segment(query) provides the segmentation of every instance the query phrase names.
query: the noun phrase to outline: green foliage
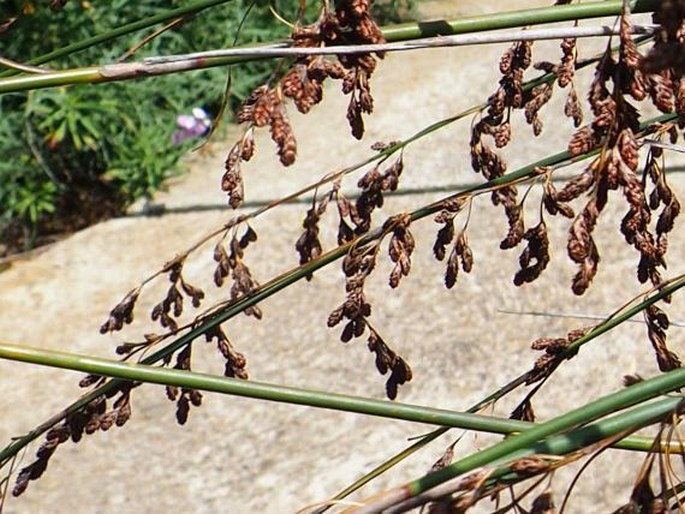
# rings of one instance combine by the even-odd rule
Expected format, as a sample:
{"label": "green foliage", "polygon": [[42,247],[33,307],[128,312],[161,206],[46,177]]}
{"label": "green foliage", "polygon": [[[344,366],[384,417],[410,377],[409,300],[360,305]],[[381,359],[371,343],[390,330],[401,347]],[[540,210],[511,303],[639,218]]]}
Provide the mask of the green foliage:
{"label": "green foliage", "polygon": [[[171,138],[176,129],[176,117],[199,105],[216,114],[224,94],[226,70],[214,69],[147,80],[94,87],[83,86],[0,96],[0,146],[7,157],[0,164],[0,231],[5,239],[18,232],[35,231],[36,225],[58,209],[65,197],[78,196],[77,191],[103,185],[111,189],[113,201],[129,202],[157,191],[169,176],[179,171],[175,164],[194,142],[173,146]],[[106,3],[69,2],[62,11],[53,12],[41,5],[22,2],[9,2],[1,16],[20,14],[14,26],[0,37],[4,57],[24,62],[55,49],[109,30],[117,26],[181,6],[184,2],[173,0],[139,3],[120,0]],[[238,35],[238,26],[250,3],[246,0],[235,0],[205,11],[153,39],[136,52],[135,57],[189,52],[229,46],[235,42],[253,42],[287,35],[289,28],[275,19],[264,2],[255,5]],[[115,61],[155,29],[138,33],[72,54],[48,65],[55,68],[79,67]],[[248,64],[234,75],[230,99],[234,105],[270,73],[270,63]],[[295,16],[297,1],[287,0],[285,8],[279,7],[286,16]]]}
{"label": "green foliage", "polygon": [[[194,143],[171,144],[177,116],[199,106],[216,115],[225,93],[226,70],[212,69],[142,81],[111,84],[95,88],[86,86],[46,90],[0,97],[0,147],[9,158],[0,163],[0,233],[5,239],[18,232],[34,231],[47,215],[64,216],[59,207],[67,197],[91,198],[77,193],[95,186],[110,188],[113,201],[118,207],[159,190],[168,177],[178,172],[177,161]],[[158,0],[142,3],[117,0],[108,3],[68,2],[62,10],[52,11],[36,2],[14,1],[6,3],[0,17],[18,15],[15,25],[0,36],[4,56],[22,62],[131,22],[188,4],[179,0]],[[230,46],[235,43],[251,43],[288,36],[289,27],[275,18],[264,0],[233,0],[198,13],[152,39],[135,52],[135,57],[184,53]],[[72,68],[118,61],[156,28],[116,39],[66,56],[47,64],[55,68]],[[233,107],[257,85],[265,81],[273,71],[273,63],[262,61],[242,65],[232,77],[228,106]],[[394,21],[412,8],[414,0],[387,0],[378,4],[377,13],[385,21]],[[283,0],[273,5],[285,20],[296,20],[300,0]],[[313,21],[320,3],[309,1],[306,18]],[[76,205],[76,209],[89,210],[89,205]]]}

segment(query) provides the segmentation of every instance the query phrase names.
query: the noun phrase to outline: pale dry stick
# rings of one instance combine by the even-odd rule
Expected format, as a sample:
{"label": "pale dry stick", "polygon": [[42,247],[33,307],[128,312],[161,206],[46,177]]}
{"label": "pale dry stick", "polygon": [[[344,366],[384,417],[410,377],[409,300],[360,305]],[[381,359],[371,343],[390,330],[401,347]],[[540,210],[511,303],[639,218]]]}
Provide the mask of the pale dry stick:
{"label": "pale dry stick", "polygon": [[29,73],[36,74],[43,74],[50,73],[54,70],[29,65],[24,63],[18,62],[8,58],[0,57],[0,66],[4,66],[8,68]]}
{"label": "pale dry stick", "polygon": [[[157,66],[162,65],[182,64],[186,62],[219,57],[250,57],[257,58],[296,57],[326,55],[342,55],[377,52],[393,52],[426,49],[502,43],[519,41],[555,40],[565,38],[581,38],[620,35],[617,27],[597,26],[520,30],[490,33],[468,34],[460,34],[448,36],[437,36],[417,39],[413,41],[373,44],[329,46],[316,48],[310,47],[291,47],[287,42],[255,48],[231,48],[176,55],[147,57],[137,64]],[[658,27],[657,25],[632,25],[632,34],[649,35],[654,34]]]}
{"label": "pale dry stick", "polygon": [[118,58],[116,62],[120,62],[124,61],[134,54],[141,48],[148,43],[165,32],[178,25],[186,21],[187,17],[181,17],[173,20],[153,32],[134,45]]}
{"label": "pale dry stick", "polygon": [[[213,60],[222,60],[229,56],[233,57],[262,59],[285,56],[295,57],[309,55],[336,55],[388,51],[399,51],[467,45],[501,43],[521,40],[552,39],[567,37],[593,37],[614,35],[618,33],[611,27],[601,26],[599,27],[573,27],[565,29],[546,29],[504,32],[496,34],[441,36],[422,39],[409,43],[390,43],[374,45],[358,45],[315,48],[292,48],[286,43],[282,43],[260,47],[223,49],[195,54],[183,54],[151,58],[128,63],[114,63],[84,68],[53,71],[43,73],[38,77],[15,77],[0,81],[0,93],[59,86],[71,83],[95,83],[124,80],[155,76],[202,69],[213,65]],[[652,34],[653,30],[651,26],[632,26],[633,33]],[[468,38],[459,42],[453,38]]]}
{"label": "pale dry stick", "polygon": [[407,487],[401,487],[382,492],[367,499],[368,503],[364,504],[359,508],[354,510],[347,509],[344,514],[372,514],[383,512],[387,509],[403,505],[407,501],[419,498],[425,503],[442,498],[448,495],[459,491],[465,489],[473,487],[474,483],[483,483],[491,474],[494,469],[482,468],[477,468],[468,474],[459,476],[445,482],[418,496],[413,496]]}
{"label": "pale dry stick", "polygon": [[[608,316],[602,316],[582,314],[567,314],[559,312],[539,311],[521,311],[501,309],[497,309],[498,313],[506,314],[535,316],[557,318],[563,318],[580,319],[601,321],[607,319]],[[685,322],[670,321],[668,325],[672,327],[685,328]],[[630,319],[626,322],[644,324],[644,320],[640,319]]]}

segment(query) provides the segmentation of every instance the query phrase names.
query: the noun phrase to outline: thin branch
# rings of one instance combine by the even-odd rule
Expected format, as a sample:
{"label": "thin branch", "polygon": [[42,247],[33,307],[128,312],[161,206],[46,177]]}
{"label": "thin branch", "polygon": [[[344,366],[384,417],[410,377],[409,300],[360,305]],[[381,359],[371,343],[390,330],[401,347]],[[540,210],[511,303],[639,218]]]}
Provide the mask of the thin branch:
{"label": "thin branch", "polygon": [[29,65],[30,64],[24,64],[5,57],[0,57],[0,65],[14,70],[21,71],[28,73],[37,74],[41,74],[50,73],[52,70]]}
{"label": "thin branch", "polygon": [[[519,316],[523,315],[544,317],[561,318],[583,319],[590,320],[602,321],[607,319],[607,316],[603,316],[580,314],[568,314],[556,312],[540,311],[522,311],[501,309],[497,309],[497,313],[511,314]],[[677,327],[681,328],[685,327],[685,322],[669,321],[669,327]],[[644,324],[644,319],[627,319],[625,322]]]}
{"label": "thin branch", "polygon": [[[528,430],[536,424],[529,422],[472,413],[466,413],[384,400],[299,388],[276,384],[218,376],[210,374],[131,363],[74,353],[0,342],[0,359],[8,360],[82,372],[93,375],[110,377],[123,381],[140,382],[181,387],[263,400],[328,409],[456,428],[507,435]],[[652,441],[645,438],[628,438],[614,445],[615,448],[648,452],[654,450]],[[664,443],[660,450],[680,454],[685,452],[679,442],[671,444]]]}
{"label": "thin branch", "polygon": [[[397,506],[391,512],[403,512],[433,499],[431,494],[428,499],[423,494],[437,487],[441,495],[453,492],[451,487],[445,485],[467,473],[471,473],[485,466],[500,466],[500,471],[507,469],[501,467],[519,458],[532,455],[563,455],[595,443],[622,431],[654,423],[681,406],[682,398],[675,397],[645,404],[648,400],[675,390],[685,385],[685,369],[679,369],[658,376],[596,400],[510,437],[498,443],[451,464],[442,469],[390,490],[386,494],[366,503],[363,508],[346,511],[357,514],[373,514],[388,511],[389,507]],[[625,412],[592,424],[588,423],[635,405],[639,406]],[[578,426],[583,427],[565,434],[568,429]]]}
{"label": "thin branch", "polygon": [[[243,57],[257,59],[283,57],[296,57],[324,55],[344,55],[377,52],[394,52],[434,48],[455,47],[502,43],[517,41],[531,41],[570,38],[582,38],[619,35],[619,28],[611,26],[588,26],[584,27],[553,28],[520,30],[492,33],[462,34],[446,36],[437,36],[407,41],[377,44],[345,45],[325,47],[293,47],[286,43],[280,43],[259,47],[230,48],[177,55],[148,57],[142,60],[142,65],[153,65],[173,63],[186,63],[190,65],[195,60],[212,58]],[[659,28],[655,25],[632,25],[632,34],[651,35]]]}

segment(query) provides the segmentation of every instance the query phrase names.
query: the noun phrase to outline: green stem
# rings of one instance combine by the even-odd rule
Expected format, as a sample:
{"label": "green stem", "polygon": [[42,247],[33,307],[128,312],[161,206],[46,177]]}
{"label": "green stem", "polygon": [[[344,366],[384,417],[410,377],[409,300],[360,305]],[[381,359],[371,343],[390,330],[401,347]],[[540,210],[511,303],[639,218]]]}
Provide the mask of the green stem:
{"label": "green stem", "polygon": [[[436,22],[422,22],[383,28],[383,34],[389,42],[402,41],[424,37],[480,31],[573,20],[584,18],[619,15],[623,1],[613,0],[578,4],[572,4],[491,14]],[[140,63],[130,63],[82,68],[35,75],[23,76],[0,80],[0,94],[25,90],[76,84],[110,82],[222,66],[254,61],[256,57],[244,56],[228,56],[197,59],[191,62],[161,64],[142,67]],[[634,13],[654,11],[660,3],[656,0],[637,0],[632,3]]]}
{"label": "green stem", "polygon": [[[99,376],[105,376],[128,382],[141,382],[167,385],[271,401],[315,407],[437,425],[501,434],[510,434],[527,430],[534,424],[527,422],[469,413],[465,413],[395,402],[252,381],[247,381],[201,373],[136,364],[72,353],[31,347],[0,342],[0,359],[9,360],[77,371]],[[652,445],[643,439],[633,438],[617,444],[615,447],[632,450],[649,451]],[[1,463],[7,456],[3,452],[0,456]]]}
{"label": "green stem", "polygon": [[685,369],[678,369],[639,383],[615,393],[598,399],[578,408],[526,430],[503,441],[458,461],[443,469],[420,478],[409,483],[409,488],[414,496],[447,480],[481,466],[491,465],[517,451],[522,450],[551,435],[561,433],[575,426],[583,425],[613,412],[641,403],[685,386]]}
{"label": "green stem", "polygon": [[[387,41],[392,42],[441,35],[449,35],[526,26],[619,15],[623,4],[623,0],[612,0],[575,4],[557,5],[537,8],[495,13],[490,13],[451,20],[428,21],[416,23],[409,23],[383,28],[383,34]],[[660,0],[635,0],[630,3],[632,13],[641,13],[655,11],[660,5]]]}
{"label": "green stem", "polygon": [[[513,484],[529,477],[520,475],[512,470],[512,463],[521,458],[537,455],[542,459],[552,455],[561,456],[568,455],[629,431],[633,431],[658,422],[679,409],[683,401],[681,397],[673,397],[647,403],[569,432],[552,435],[539,442],[508,454],[500,459],[483,465],[489,471],[487,480],[479,489],[485,494],[488,488],[501,483]],[[456,482],[465,475],[459,474],[430,489],[424,490],[412,490],[411,484],[392,489],[376,500],[365,504],[360,509],[354,510],[355,514],[367,514],[404,512],[413,507],[417,507],[437,498],[463,489],[463,483]],[[539,472],[544,473],[555,467],[555,463],[552,459],[550,468],[541,467]],[[475,467],[467,471],[475,471]]]}
{"label": "green stem", "polygon": [[[66,56],[91,47],[117,38],[121,36],[147,28],[157,24],[199,12],[208,8],[231,1],[232,0],[202,0],[146,18],[129,23],[108,31],[58,49],[30,60],[27,64],[35,66]],[[0,77],[12,76],[18,73],[14,70],[8,70],[0,73]]]}

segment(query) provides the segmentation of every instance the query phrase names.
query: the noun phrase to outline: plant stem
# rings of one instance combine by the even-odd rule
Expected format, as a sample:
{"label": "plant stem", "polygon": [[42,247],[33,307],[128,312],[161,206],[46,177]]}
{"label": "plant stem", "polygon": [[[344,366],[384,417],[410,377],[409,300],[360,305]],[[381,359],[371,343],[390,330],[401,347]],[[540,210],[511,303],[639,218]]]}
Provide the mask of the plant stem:
{"label": "plant stem", "polygon": [[456,476],[481,466],[496,464],[514,452],[521,450],[551,435],[564,432],[572,427],[582,425],[616,411],[641,403],[685,386],[685,369],[678,369],[637,384],[596,400],[522,432],[456,462],[443,469],[410,482],[409,487],[414,496]]}
{"label": "plant stem", "polygon": [[[387,42],[403,41],[425,37],[457,34],[546,23],[575,20],[583,18],[617,15],[621,12],[622,1],[613,0],[578,4],[573,4],[492,14],[473,17],[466,17],[451,21],[423,22],[382,29]],[[53,72],[37,75],[20,76],[6,79],[0,79],[0,94],[4,93],[74,84],[97,83],[126,80],[253,61],[264,57],[245,56],[229,56],[225,57],[200,58],[176,63],[162,63],[149,65],[139,62],[99,66]],[[660,3],[656,0],[638,0],[633,3],[633,12],[647,12],[656,9]],[[253,44],[243,48],[256,48]]]}
{"label": "plant stem", "polygon": [[[480,471],[489,478],[481,488],[495,485],[498,479],[505,480],[509,483],[519,481],[528,477],[517,475],[511,468],[511,463],[520,458],[537,455],[544,461],[546,456],[555,455],[559,456],[568,455],[626,432],[636,430],[660,421],[679,408],[683,400],[679,397],[673,397],[640,405],[627,411],[568,432],[552,435],[541,441],[511,452],[501,458],[470,469],[426,490],[420,488],[412,489],[412,483],[392,489],[358,509],[351,509],[344,512],[359,514],[374,514],[382,512],[393,514],[406,511],[460,490],[468,489],[465,484],[469,477],[466,473]],[[539,473],[548,472],[555,468],[553,460],[548,469],[542,467]],[[490,448],[494,448],[519,436],[514,436]],[[461,462],[480,454],[474,454]]]}
{"label": "plant stem", "polygon": [[[428,21],[416,23],[409,23],[383,28],[383,35],[387,41],[400,41],[439,35],[451,35],[526,26],[619,15],[622,8],[623,0],[609,0],[575,4],[557,5],[538,8],[492,13],[449,20]],[[640,13],[651,12],[657,9],[661,4],[660,0],[635,0],[630,2],[632,13]]]}
{"label": "plant stem", "polygon": [[[193,14],[214,6],[231,1],[232,0],[201,0],[176,9],[168,10],[156,15],[129,23],[108,31],[58,49],[27,61],[29,65],[36,66],[64,56],[72,54],[77,52],[117,38],[121,36],[147,28],[154,25],[178,18]],[[11,70],[0,73],[0,77],[15,75],[16,71]]]}
{"label": "plant stem", "polygon": [[[147,57],[140,62],[144,65],[150,65],[185,62],[191,68],[195,61],[202,59],[237,57],[260,59],[261,58],[296,57],[326,55],[346,55],[379,52],[394,52],[438,48],[469,46],[522,41],[556,40],[564,38],[580,38],[619,35],[620,29],[608,26],[587,26],[583,27],[573,27],[520,30],[482,34],[461,34],[446,36],[436,36],[400,42],[332,46],[328,47],[291,47],[284,44],[274,44],[258,47],[243,47],[204,51],[194,53]],[[632,25],[631,30],[633,34],[653,35],[658,26]]]}
{"label": "plant stem", "polygon": [[[0,342],[0,359],[9,360],[77,371],[100,376],[105,376],[128,382],[141,382],[174,386],[231,395],[328,409],[450,427],[501,434],[518,433],[529,429],[533,423],[471,413],[466,413],[389,401],[253,381],[249,381],[182,370],[154,367],[149,365],[129,363],[79,354]],[[619,443],[615,447],[632,450],[649,451],[652,445],[645,440],[635,438]],[[0,463],[8,457],[0,452]],[[680,453],[681,449],[674,446],[671,450]]]}

